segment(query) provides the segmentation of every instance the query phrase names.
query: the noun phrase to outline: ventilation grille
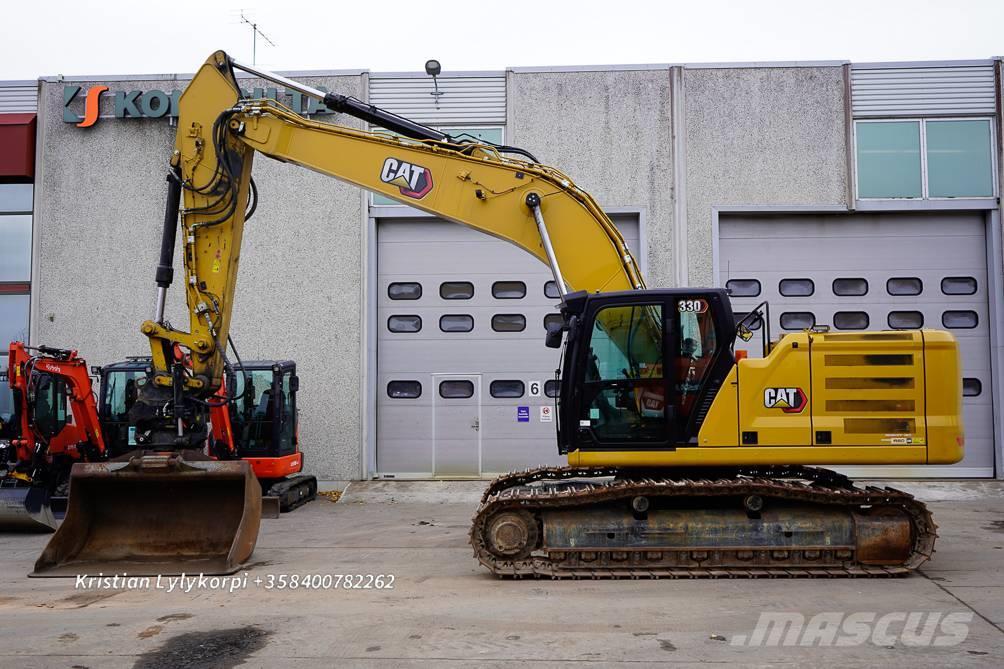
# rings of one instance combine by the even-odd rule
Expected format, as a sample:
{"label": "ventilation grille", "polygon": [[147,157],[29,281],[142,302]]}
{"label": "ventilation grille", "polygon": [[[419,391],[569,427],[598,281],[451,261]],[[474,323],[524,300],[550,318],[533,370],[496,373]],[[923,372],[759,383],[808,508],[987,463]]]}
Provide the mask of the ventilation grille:
{"label": "ventilation grille", "polygon": [[11,85],[0,84],[0,114],[27,113],[37,113],[38,97],[37,85],[32,81],[31,83],[19,83]]}
{"label": "ventilation grille", "polygon": [[482,76],[458,77],[439,76],[438,81],[438,108],[432,78],[427,76],[417,77],[387,77],[371,76],[369,86],[369,103],[419,122],[442,126],[486,124],[493,125],[504,125],[506,121],[506,82],[504,74]]}
{"label": "ventilation grille", "polygon": [[857,117],[896,116],[961,115],[993,114],[995,110],[995,89],[993,64],[984,64],[932,67],[852,67],[851,74],[853,116]]}

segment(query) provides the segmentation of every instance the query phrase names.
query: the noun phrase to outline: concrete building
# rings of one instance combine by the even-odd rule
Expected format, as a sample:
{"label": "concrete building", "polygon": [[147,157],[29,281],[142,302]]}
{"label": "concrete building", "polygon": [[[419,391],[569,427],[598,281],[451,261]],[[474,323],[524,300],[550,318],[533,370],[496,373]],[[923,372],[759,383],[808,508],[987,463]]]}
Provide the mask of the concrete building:
{"label": "concrete building", "polygon": [[[438,97],[425,74],[352,71],[291,73],[305,83],[356,97],[437,127],[526,148],[571,176],[606,208],[630,242],[650,286],[720,285],[730,287],[740,313],[769,299],[773,332],[825,325],[844,330],[931,327],[951,329],[963,345],[967,458],[952,468],[870,469],[871,475],[990,477],[1004,475],[1001,387],[1004,332],[1001,236],[1001,59],[958,62],[878,63],[815,62],[530,68],[441,74]],[[254,170],[261,196],[258,213],[248,225],[232,332],[243,358],[294,358],[301,378],[301,437],[308,469],[323,479],[386,477],[475,477],[558,460],[549,414],[558,354],[543,347],[544,322],[557,303],[545,267],[499,241],[296,167],[260,158]],[[37,135],[30,216],[23,200],[27,178],[18,176],[21,204],[0,187],[1,224],[6,248],[0,255],[0,280],[18,284],[17,292],[0,283],[1,340],[28,330],[32,342],[75,347],[95,365],[146,352],[137,326],[152,313],[153,277],[163,212],[166,163],[174,138],[173,107],[187,75],[42,78],[37,83]],[[261,90],[316,118],[347,123],[281,90]],[[176,324],[185,323],[179,290],[168,307]],[[86,115],[87,96],[99,96],[98,115]],[[13,226],[22,232],[14,248],[5,242]],[[16,87],[0,85],[1,102]],[[250,92],[263,82],[245,79]],[[30,228],[30,249],[21,239]]]}

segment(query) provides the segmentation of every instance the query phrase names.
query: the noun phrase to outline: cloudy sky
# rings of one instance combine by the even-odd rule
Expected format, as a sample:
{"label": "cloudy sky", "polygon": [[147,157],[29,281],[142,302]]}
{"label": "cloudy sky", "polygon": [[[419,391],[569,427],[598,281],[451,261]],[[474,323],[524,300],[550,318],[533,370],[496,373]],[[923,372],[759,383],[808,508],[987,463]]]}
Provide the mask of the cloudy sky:
{"label": "cloudy sky", "polygon": [[305,1],[219,0],[148,2],[141,0],[36,0],[32,2],[6,2],[0,12],[0,80],[33,79],[43,75],[70,75],[192,72],[214,49],[223,48],[239,59],[252,60],[251,27],[240,23],[241,8],[276,46],[258,41],[257,64],[277,70],[364,68],[374,71],[419,71],[427,58],[438,58],[446,70],[502,69],[506,66],[802,60],[870,61],[987,58],[1004,54],[1004,0],[830,0],[692,0],[688,2],[620,0],[462,2],[457,0]]}

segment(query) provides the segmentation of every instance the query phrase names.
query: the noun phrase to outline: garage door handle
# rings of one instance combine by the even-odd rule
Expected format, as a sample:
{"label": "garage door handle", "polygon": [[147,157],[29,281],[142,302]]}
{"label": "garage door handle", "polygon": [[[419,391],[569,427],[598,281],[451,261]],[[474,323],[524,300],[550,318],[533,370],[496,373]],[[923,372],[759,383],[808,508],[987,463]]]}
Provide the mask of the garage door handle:
{"label": "garage door handle", "polygon": [[471,423],[471,427],[476,431],[479,431],[480,427],[480,420],[476,418],[472,424]]}

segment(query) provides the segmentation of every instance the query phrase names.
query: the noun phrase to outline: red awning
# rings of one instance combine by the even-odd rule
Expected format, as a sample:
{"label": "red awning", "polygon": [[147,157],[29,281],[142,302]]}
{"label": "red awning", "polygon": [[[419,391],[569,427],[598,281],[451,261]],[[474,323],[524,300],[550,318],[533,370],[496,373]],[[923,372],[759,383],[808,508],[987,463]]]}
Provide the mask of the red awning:
{"label": "red awning", "polygon": [[34,175],[35,142],[36,126],[36,114],[30,113],[21,114],[0,114],[0,177],[12,177],[32,179]]}

